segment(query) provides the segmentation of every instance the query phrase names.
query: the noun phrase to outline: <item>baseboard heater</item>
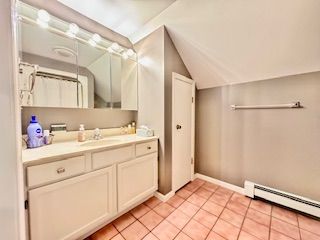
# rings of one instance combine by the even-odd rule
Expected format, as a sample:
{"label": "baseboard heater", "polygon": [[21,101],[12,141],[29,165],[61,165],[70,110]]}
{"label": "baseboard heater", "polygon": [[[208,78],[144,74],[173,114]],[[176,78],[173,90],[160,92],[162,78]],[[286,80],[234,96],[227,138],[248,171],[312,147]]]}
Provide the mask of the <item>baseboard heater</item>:
{"label": "baseboard heater", "polygon": [[289,193],[272,188],[257,184],[249,181],[245,181],[245,195],[252,198],[257,197],[285,206],[320,218],[320,202],[319,202],[303,197]]}

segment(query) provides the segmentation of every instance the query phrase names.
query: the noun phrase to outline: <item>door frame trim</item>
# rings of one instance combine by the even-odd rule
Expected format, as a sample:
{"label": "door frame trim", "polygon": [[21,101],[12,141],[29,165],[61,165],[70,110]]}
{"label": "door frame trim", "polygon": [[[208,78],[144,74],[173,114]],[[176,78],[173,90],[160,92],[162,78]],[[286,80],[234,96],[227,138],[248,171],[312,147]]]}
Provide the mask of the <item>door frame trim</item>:
{"label": "door frame trim", "polygon": [[[175,103],[175,98],[174,94],[175,86],[175,80],[179,80],[187,83],[191,85],[192,87],[192,94],[193,102],[191,102],[191,140],[190,138],[191,144],[191,151],[190,162],[191,180],[195,179],[194,178],[195,154],[195,81],[180,74],[173,72],[172,73],[172,175],[171,188],[173,192],[179,190],[174,188],[174,179],[173,175],[174,171],[174,166],[173,161],[175,148],[174,146],[175,136],[173,132],[174,131],[175,123],[175,118],[173,112],[174,111],[173,107]],[[193,159],[193,163],[191,163],[191,159]]]}

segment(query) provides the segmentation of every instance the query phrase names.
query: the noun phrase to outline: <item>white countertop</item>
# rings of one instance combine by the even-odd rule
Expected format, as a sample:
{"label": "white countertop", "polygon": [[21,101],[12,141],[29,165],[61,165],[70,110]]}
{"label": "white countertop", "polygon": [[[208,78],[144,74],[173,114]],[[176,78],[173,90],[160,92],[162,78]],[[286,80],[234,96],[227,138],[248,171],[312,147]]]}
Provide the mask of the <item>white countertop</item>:
{"label": "white countertop", "polygon": [[[136,143],[144,142],[158,139],[158,136],[148,137],[141,137],[134,134],[130,135],[126,135],[114,136],[106,137],[100,140],[91,140],[84,142],[80,142],[74,141],[55,143],[41,147],[32,149],[24,149],[22,152],[22,160],[23,164],[34,164],[35,162],[47,160],[51,158],[62,157],[69,155],[76,154],[81,154],[92,151],[97,150],[104,150],[110,148],[119,147],[125,145]],[[95,145],[95,143],[100,141],[103,144]],[[91,142],[93,145],[90,146]]]}

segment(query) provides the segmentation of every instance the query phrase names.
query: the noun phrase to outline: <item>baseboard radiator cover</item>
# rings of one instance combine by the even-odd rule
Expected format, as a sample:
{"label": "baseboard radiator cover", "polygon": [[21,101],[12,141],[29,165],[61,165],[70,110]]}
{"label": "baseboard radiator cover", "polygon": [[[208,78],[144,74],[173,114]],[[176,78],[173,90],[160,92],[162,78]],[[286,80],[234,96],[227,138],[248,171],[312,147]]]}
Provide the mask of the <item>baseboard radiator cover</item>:
{"label": "baseboard radiator cover", "polygon": [[245,195],[252,198],[259,197],[269,201],[303,212],[320,218],[320,202],[315,201],[307,198],[286,192],[265,186],[248,181],[245,181]]}

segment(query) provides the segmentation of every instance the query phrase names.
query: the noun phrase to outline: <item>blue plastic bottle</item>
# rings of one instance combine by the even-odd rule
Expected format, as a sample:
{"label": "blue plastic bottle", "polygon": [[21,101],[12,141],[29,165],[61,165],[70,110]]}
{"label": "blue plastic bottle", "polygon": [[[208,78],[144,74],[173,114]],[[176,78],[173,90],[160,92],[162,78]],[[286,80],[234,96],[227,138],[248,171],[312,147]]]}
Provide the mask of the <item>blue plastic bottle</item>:
{"label": "blue plastic bottle", "polygon": [[28,148],[35,148],[39,147],[43,145],[42,128],[40,124],[38,122],[36,116],[33,115],[31,118],[30,123],[27,129],[28,141]]}

